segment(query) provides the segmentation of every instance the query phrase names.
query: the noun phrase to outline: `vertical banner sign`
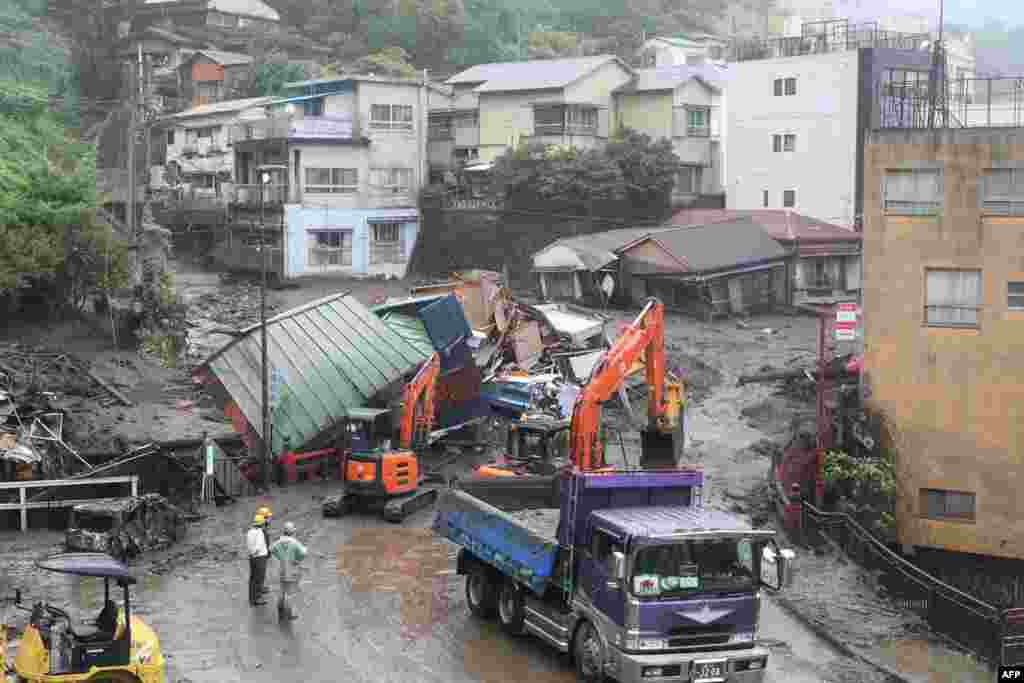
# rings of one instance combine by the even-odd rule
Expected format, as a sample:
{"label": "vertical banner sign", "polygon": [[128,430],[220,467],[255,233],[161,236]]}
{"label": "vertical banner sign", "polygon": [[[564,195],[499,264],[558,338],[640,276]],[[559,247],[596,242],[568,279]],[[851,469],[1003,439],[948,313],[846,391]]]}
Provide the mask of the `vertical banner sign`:
{"label": "vertical banner sign", "polygon": [[271,367],[270,380],[270,403],[272,408],[276,408],[279,404],[281,400],[287,380],[287,376],[286,371],[282,368]]}
{"label": "vertical banner sign", "polygon": [[857,339],[858,323],[860,315],[859,306],[853,303],[842,303],[837,306],[836,319],[834,326],[835,341],[853,341]]}
{"label": "vertical banner sign", "polygon": [[214,476],[215,449],[215,446],[212,440],[208,440],[206,446],[206,474],[210,476]]}

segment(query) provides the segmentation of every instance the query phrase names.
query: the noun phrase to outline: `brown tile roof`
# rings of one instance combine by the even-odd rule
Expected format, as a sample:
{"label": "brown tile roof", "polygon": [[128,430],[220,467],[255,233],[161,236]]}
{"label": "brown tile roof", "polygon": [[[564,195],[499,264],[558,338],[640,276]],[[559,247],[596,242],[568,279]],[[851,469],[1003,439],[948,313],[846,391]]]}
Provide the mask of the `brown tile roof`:
{"label": "brown tile roof", "polygon": [[782,209],[733,210],[723,209],[681,209],[673,215],[671,222],[676,225],[702,225],[716,223],[731,222],[741,218],[750,218],[774,239],[785,242],[794,240],[824,242],[861,242],[861,235],[855,231],[836,225],[817,220],[794,212]]}

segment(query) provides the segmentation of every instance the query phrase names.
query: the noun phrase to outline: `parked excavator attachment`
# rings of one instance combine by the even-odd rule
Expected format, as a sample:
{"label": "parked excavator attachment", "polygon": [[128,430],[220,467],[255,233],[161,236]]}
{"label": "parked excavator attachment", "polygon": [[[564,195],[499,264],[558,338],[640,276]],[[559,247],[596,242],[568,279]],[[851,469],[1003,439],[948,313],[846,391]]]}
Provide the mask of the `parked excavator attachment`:
{"label": "parked excavator attachment", "polygon": [[684,443],[681,425],[677,425],[674,429],[664,431],[657,429],[649,429],[641,430],[641,456],[640,465],[642,469],[677,469],[682,460]]}

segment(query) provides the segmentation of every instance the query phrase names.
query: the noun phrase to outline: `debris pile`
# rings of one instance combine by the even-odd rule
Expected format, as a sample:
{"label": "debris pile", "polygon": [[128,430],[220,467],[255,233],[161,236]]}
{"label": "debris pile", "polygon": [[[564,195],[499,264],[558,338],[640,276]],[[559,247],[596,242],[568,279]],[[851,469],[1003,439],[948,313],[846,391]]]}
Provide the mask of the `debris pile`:
{"label": "debris pile", "polygon": [[64,540],[68,551],[104,552],[123,560],[135,557],[143,552],[165,548],[184,537],[187,527],[186,513],[157,494],[147,494],[139,497],[102,500],[77,505],[72,508],[72,517]]}
{"label": "debris pile", "polygon": [[543,509],[524,510],[507,513],[511,517],[535,534],[545,538],[557,539],[558,524],[560,516],[560,509]]}
{"label": "debris pile", "polygon": [[[240,336],[241,330],[260,323],[261,303],[260,285],[251,282],[239,281],[222,286],[217,292],[202,294],[190,303],[186,320],[188,331],[188,344],[187,359],[197,365],[222,347],[232,337]],[[267,301],[267,317],[272,316],[277,307]]]}

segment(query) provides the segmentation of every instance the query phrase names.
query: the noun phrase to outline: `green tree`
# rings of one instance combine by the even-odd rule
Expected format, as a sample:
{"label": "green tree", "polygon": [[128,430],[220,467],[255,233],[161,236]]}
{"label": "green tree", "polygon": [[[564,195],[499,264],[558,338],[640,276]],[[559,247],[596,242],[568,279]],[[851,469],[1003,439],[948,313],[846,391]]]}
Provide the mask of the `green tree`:
{"label": "green tree", "polygon": [[497,159],[492,169],[493,189],[500,198],[511,204],[530,205],[539,202],[555,202],[568,203],[578,211],[586,212],[590,201],[622,198],[624,191],[623,175],[617,166],[610,164],[602,152],[595,150],[581,150],[571,147],[546,146],[537,142],[512,148]]}
{"label": "green tree", "polygon": [[624,127],[606,145],[605,154],[620,170],[624,179],[625,191],[635,209],[647,209],[650,215],[657,215],[668,209],[681,161],[674,152],[671,141],[664,138],[655,142],[647,135]]}
{"label": "green tree", "polygon": [[415,67],[409,63],[409,54],[401,48],[392,47],[377,51],[358,60],[354,66],[354,72],[362,74],[374,74],[380,76],[386,76],[404,78],[415,78],[418,73]]}
{"label": "green tree", "polygon": [[127,275],[127,254],[123,244],[112,234],[109,227],[94,222],[93,217],[97,205],[95,151],[92,146],[78,141],[66,129],[58,116],[47,111],[46,85],[0,81],[0,92],[8,96],[3,100],[19,102],[20,110],[9,109],[0,114],[0,294],[45,283],[66,295],[69,303],[80,305],[88,294],[96,289],[122,286]]}
{"label": "green tree", "polygon": [[307,76],[305,67],[301,64],[290,62],[280,58],[262,61],[254,66],[251,83],[247,89],[246,97],[281,96],[284,92],[284,85],[289,82],[305,80]]}
{"label": "green tree", "polygon": [[533,59],[550,59],[575,55],[579,46],[579,38],[578,34],[562,31],[538,30],[530,33],[527,39],[528,58]]}

